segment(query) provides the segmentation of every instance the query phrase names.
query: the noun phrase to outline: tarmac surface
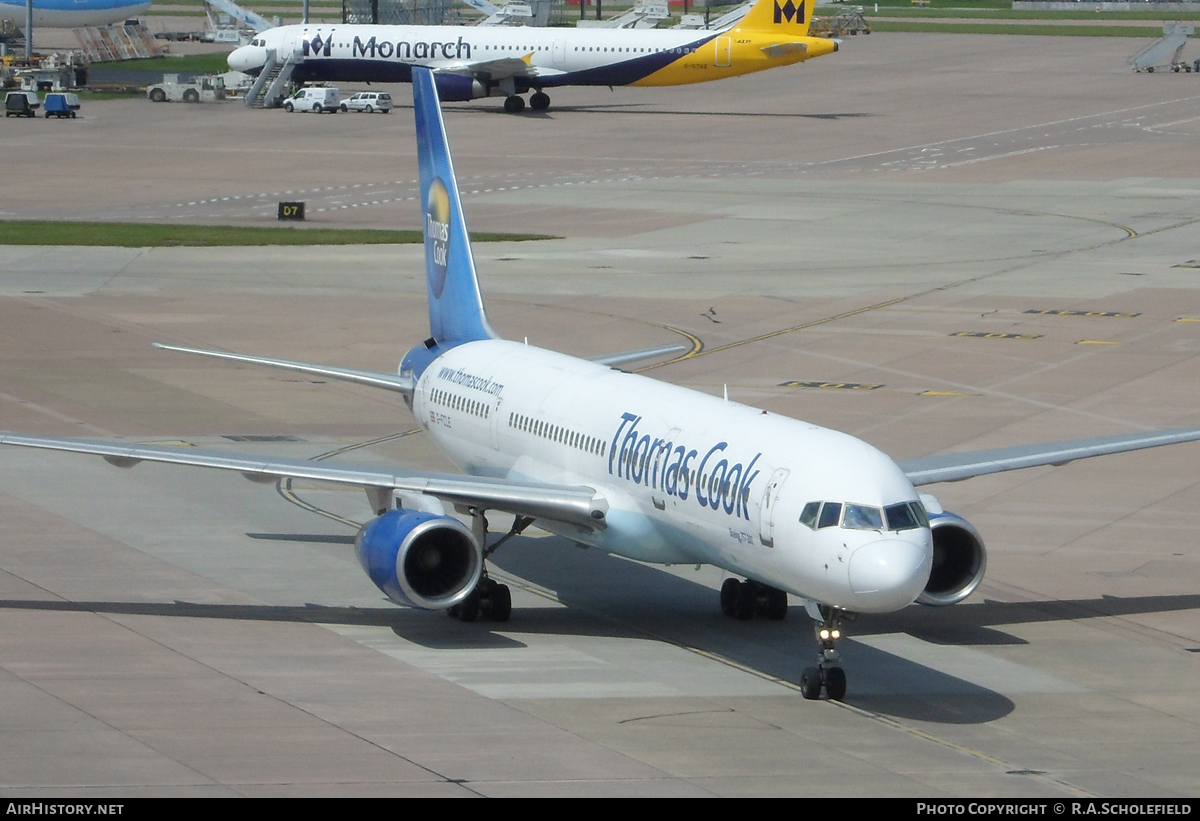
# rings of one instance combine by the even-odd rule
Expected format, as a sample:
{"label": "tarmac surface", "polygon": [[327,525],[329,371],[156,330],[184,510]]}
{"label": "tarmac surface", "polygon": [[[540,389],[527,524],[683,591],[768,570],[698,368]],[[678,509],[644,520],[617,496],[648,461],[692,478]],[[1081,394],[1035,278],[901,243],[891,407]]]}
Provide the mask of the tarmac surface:
{"label": "tarmac surface", "polygon": [[[387,604],[352,557],[353,524],[370,516],[362,494],[304,486],[258,486],[222,473],[146,465],[124,472],[94,458],[6,449],[0,452],[0,790],[5,795],[467,795],[1198,796],[1200,781],[1200,444],[1189,444],[925,488],[978,527],[989,546],[988,578],[965,604],[859,618],[842,644],[850,688],[844,703],[804,701],[795,684],[815,653],[809,621],[796,601],[785,622],[727,620],[718,609],[719,570],[644,566],[534,534],[496,553],[495,574],[514,588],[513,620],[468,624]],[[502,115],[497,100],[447,106],[447,124],[472,229],[550,233],[559,240],[475,246],[490,316],[502,335],[585,356],[697,338],[704,348],[676,364],[645,363],[646,374],[849,432],[899,457],[1200,424],[1200,77],[1129,72],[1123,50],[1137,45],[1111,39],[880,34],[849,40],[838,54],[792,69],[681,89],[562,89],[547,114]],[[368,389],[159,352],[155,340],[387,371],[426,331],[420,248],[63,248],[45,246],[0,246],[0,429],[451,470],[395,398]],[[399,85],[392,115],[319,115],[126,101],[88,103],[79,121],[5,120],[6,181],[0,217],[273,225],[278,200],[306,200],[310,226],[419,227],[409,89]]]}

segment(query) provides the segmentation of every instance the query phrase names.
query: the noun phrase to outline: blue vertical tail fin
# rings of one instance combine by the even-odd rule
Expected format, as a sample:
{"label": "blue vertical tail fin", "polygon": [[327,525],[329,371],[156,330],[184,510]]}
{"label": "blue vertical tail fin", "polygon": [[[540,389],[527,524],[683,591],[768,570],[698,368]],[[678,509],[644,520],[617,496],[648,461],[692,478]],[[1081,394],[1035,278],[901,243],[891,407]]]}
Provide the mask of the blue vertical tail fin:
{"label": "blue vertical tail fin", "polygon": [[467,229],[463,215],[438,95],[432,72],[425,68],[413,67],[412,76],[422,206],[424,210],[424,239],[431,337],[438,343],[456,344],[476,340],[498,338],[487,319],[479,287]]}

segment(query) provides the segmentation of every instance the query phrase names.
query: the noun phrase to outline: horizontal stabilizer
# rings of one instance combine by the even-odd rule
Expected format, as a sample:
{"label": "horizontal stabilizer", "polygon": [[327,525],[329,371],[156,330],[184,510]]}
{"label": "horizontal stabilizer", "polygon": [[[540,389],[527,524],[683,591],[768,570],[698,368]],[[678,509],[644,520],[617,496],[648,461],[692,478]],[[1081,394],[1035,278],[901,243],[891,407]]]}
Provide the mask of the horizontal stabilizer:
{"label": "horizontal stabilizer", "polygon": [[808,50],[808,45],[803,42],[788,42],[786,43],[774,44],[762,47],[762,51],[767,55],[771,57],[779,57],[793,53],[806,53]]}
{"label": "horizontal stabilizer", "polygon": [[612,366],[688,350],[688,346],[682,345],[669,345],[606,355],[589,358],[589,361],[604,365]]}
{"label": "horizontal stabilizer", "polygon": [[159,343],[153,343],[155,347],[165,350],[180,352],[295,371],[387,389],[411,395],[414,388],[412,379],[398,375],[334,367],[293,361],[168,345]]}

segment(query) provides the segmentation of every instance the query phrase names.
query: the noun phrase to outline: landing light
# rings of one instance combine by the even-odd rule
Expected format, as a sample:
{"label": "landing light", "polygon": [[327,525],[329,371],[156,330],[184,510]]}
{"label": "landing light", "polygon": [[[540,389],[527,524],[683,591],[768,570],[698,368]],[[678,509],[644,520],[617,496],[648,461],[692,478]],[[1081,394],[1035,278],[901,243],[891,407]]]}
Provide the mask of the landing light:
{"label": "landing light", "polygon": [[840,630],[836,629],[822,628],[819,632],[819,636],[820,640],[824,641],[833,640],[835,641],[841,638]]}

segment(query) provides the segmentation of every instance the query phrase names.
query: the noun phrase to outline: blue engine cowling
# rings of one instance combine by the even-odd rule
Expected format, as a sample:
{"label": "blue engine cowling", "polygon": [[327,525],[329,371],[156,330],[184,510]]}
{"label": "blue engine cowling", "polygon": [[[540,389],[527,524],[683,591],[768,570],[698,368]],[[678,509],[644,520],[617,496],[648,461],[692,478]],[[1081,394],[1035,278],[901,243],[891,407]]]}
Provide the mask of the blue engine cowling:
{"label": "blue engine cowling", "polygon": [[473,590],[481,577],[483,566],[482,550],[470,529],[453,517],[403,509],[396,509],[374,519],[361,528],[355,541],[359,562],[374,583],[394,602],[424,609],[446,609],[463,601]]}
{"label": "blue engine cowling", "polygon": [[925,605],[944,606],[956,604],[974,592],[983,579],[986,569],[986,550],[980,534],[968,521],[952,513],[931,513],[929,517],[933,540],[933,561],[929,581],[917,601]]}
{"label": "blue engine cowling", "polygon": [[435,73],[434,77],[439,99],[443,102],[470,101],[477,98],[489,96],[489,89],[479,81],[470,76],[445,73]]}

